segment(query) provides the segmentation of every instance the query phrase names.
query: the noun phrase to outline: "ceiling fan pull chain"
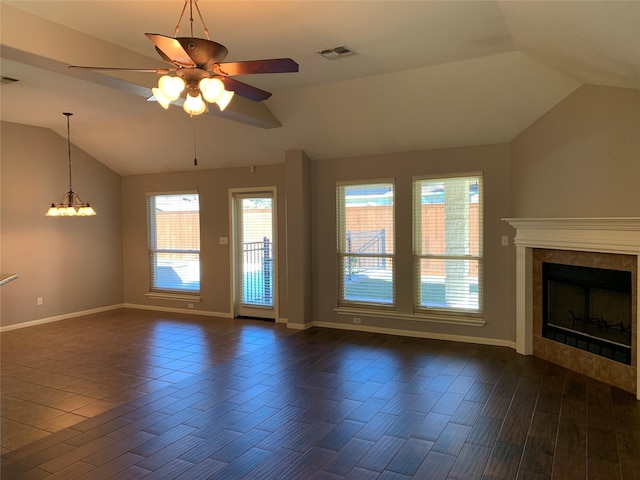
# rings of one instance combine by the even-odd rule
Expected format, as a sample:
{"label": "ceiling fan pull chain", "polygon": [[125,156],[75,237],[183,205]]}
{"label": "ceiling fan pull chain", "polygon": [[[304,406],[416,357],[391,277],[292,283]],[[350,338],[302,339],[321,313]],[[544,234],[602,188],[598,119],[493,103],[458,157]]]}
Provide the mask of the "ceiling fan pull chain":
{"label": "ceiling fan pull chain", "polygon": [[196,139],[196,130],[195,119],[192,119],[192,121],[194,121],[193,125],[193,129],[194,149],[194,166],[197,166],[198,164],[197,158]]}
{"label": "ceiling fan pull chain", "polygon": [[190,2],[190,0],[185,0],[185,3],[182,10],[178,21],[174,31],[174,38],[178,36],[177,35],[180,29],[180,24],[184,15],[185,9],[186,11],[187,2]]}

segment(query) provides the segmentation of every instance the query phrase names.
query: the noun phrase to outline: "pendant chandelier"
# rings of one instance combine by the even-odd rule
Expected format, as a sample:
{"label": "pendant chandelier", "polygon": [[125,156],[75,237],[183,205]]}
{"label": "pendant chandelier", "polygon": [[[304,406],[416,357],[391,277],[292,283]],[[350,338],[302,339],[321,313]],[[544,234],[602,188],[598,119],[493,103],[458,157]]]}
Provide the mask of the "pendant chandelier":
{"label": "pendant chandelier", "polygon": [[83,203],[78,194],[73,191],[72,182],[71,157],[70,127],[69,117],[74,114],[66,112],[62,114],[67,117],[68,163],[69,183],[69,191],[63,195],[62,201],[59,203],[52,203],[45,216],[91,216],[96,215],[96,213],[89,203]]}

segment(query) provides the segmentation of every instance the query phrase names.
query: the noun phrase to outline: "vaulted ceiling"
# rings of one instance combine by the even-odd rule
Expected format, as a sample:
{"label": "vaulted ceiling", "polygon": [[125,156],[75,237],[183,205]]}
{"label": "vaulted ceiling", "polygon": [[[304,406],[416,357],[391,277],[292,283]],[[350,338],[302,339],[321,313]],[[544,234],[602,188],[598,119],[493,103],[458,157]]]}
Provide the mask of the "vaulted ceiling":
{"label": "vaulted ceiling", "polygon": [[[287,150],[300,149],[317,159],[412,150],[508,142],[583,83],[640,89],[640,1],[198,1],[210,38],[229,48],[228,61],[290,57],[300,64],[300,72],[235,77],[274,94],[261,104],[236,97],[222,114],[213,106],[209,114],[191,118],[180,108],[172,105],[166,112],[157,103],[146,101],[159,76],[149,73],[92,71],[68,69],[68,64],[138,68],[165,68],[145,32],[172,36],[185,1],[1,1],[1,74],[19,81],[1,85],[1,120],[49,128],[66,137],[66,120],[61,112],[72,111],[72,142],[121,175],[188,170],[193,168],[194,149],[201,169],[281,163]],[[204,37],[200,20],[195,14],[191,36],[188,9],[177,36]],[[355,54],[328,61],[316,52],[344,45]]]}

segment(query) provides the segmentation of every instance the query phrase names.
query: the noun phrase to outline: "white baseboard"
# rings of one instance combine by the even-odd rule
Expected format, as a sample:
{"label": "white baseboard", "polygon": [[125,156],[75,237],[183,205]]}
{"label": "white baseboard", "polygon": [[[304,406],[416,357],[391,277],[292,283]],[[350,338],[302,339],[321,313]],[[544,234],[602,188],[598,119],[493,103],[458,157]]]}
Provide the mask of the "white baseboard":
{"label": "white baseboard", "polygon": [[[314,322],[302,324],[298,323],[289,323],[287,318],[277,318],[276,323],[286,323],[288,329],[305,330],[312,327],[339,329],[421,338],[469,343],[516,348],[515,341],[478,337],[415,331],[411,331],[389,328],[360,325],[341,324],[328,322]],[[199,315],[223,318],[233,318],[232,313],[203,311],[199,310],[152,306],[125,303],[76,312],[0,327],[0,333],[12,330],[29,327],[92,314],[123,308],[127,308]]]}
{"label": "white baseboard", "polygon": [[123,307],[128,308],[146,310],[189,314],[225,318],[233,318],[233,314],[226,312],[216,312],[200,310],[180,308],[164,307],[125,303]]}
{"label": "white baseboard", "polygon": [[125,307],[124,303],[114,305],[87,310],[69,313],[51,317],[44,318],[26,322],[0,327],[0,333],[12,330],[49,323],[67,319],[113,310]]}
{"label": "white baseboard", "polygon": [[459,342],[496,346],[502,346],[516,349],[515,341],[499,339],[457,335],[415,331],[411,331],[389,328],[360,325],[341,324],[328,322],[313,322],[313,326],[324,328],[340,329],[358,331],[373,333],[378,333],[402,336]]}
{"label": "white baseboard", "polygon": [[298,330],[305,330],[314,326],[316,326],[313,322],[311,323],[299,324],[301,323],[291,323],[287,322],[287,328]]}

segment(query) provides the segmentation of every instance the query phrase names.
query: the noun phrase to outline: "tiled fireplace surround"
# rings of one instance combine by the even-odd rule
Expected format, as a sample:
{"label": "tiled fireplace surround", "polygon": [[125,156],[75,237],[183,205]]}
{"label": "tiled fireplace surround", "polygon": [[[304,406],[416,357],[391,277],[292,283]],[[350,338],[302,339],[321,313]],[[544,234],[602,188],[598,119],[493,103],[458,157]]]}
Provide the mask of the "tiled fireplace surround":
{"label": "tiled fireplace surround", "polygon": [[[640,286],[637,278],[640,267],[640,217],[612,218],[505,218],[516,230],[515,242],[516,248],[516,349],[519,354],[536,356],[634,393],[640,400],[640,370],[639,366],[640,336],[638,332],[638,313],[640,309]],[[632,271],[632,354],[631,365],[625,365],[582,350],[542,337],[542,261],[565,264]]]}

